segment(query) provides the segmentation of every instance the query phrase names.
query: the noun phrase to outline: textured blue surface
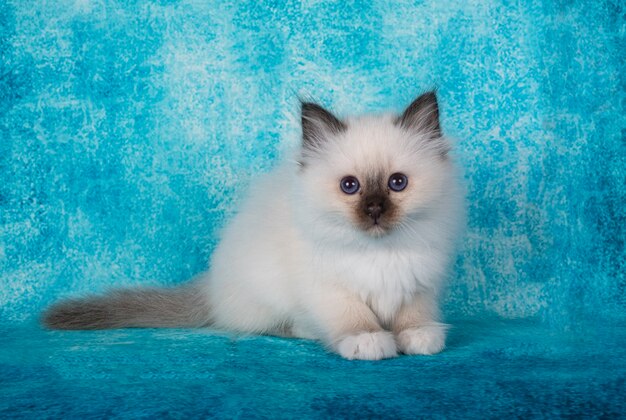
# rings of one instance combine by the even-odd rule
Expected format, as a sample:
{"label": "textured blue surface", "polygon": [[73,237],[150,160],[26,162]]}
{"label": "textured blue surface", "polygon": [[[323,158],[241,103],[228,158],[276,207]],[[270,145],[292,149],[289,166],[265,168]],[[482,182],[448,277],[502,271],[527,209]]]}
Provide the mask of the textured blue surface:
{"label": "textured blue surface", "polygon": [[[0,416],[61,415],[277,415],[340,416],[521,415],[625,414],[626,226],[626,6],[621,1],[464,1],[290,2],[256,1],[232,3],[160,1],[133,2],[97,1],[4,1],[0,8]],[[198,331],[135,331],[84,333],[43,332],[34,324],[39,310],[60,296],[123,285],[177,283],[203,270],[224,225],[254,174],[267,170],[299,140],[297,96],[312,96],[342,114],[402,108],[422,90],[438,86],[444,130],[457,140],[457,157],[465,169],[469,195],[469,228],[446,301],[446,313],[455,325],[447,352],[433,358],[407,357],[379,363],[345,362],[309,342],[262,337],[240,339]]]}

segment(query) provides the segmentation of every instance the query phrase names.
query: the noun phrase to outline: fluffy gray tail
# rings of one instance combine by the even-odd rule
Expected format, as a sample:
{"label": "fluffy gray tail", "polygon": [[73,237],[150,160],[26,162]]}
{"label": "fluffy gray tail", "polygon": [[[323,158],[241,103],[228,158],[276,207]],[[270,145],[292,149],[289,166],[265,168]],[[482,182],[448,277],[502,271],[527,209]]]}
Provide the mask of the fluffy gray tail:
{"label": "fluffy gray tail", "polygon": [[196,285],[186,285],[178,288],[156,288],[126,289],[116,290],[104,295],[62,301],[54,305],[44,312],[42,319],[43,324],[50,329],[75,330],[85,330],[108,329],[135,327],[151,328],[156,327],[198,327],[208,325],[210,321],[210,314],[206,298]]}

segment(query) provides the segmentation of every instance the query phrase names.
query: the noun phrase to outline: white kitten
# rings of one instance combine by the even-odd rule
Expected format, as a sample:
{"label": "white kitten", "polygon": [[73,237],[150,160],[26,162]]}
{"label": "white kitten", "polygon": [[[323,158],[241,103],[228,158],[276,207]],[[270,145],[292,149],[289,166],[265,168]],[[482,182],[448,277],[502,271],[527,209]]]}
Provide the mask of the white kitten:
{"label": "white kitten", "polygon": [[407,354],[432,354],[441,351],[445,344],[445,326],[439,323],[437,298],[443,280],[454,256],[455,246],[464,224],[463,194],[454,165],[448,154],[449,144],[440,131],[438,106],[435,94],[430,92],[419,97],[399,116],[389,115],[339,119],[318,105],[311,103],[302,103],[303,144],[295,162],[287,162],[257,181],[237,215],[226,229],[212,259],[209,271],[190,284],[172,289],[130,289],[112,292],[103,296],[60,302],[45,313],[44,322],[49,328],[70,329],[91,329],[135,327],[209,326],[234,331],[318,339],[345,358],[375,360],[394,356],[399,352]]}

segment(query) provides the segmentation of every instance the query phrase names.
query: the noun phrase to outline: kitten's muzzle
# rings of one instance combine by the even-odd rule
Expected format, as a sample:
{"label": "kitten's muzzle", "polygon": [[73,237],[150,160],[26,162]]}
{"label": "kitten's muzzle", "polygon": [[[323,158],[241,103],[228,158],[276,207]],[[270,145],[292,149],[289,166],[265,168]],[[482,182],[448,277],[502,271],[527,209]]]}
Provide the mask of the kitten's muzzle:
{"label": "kitten's muzzle", "polygon": [[386,198],[381,196],[373,196],[375,197],[370,197],[363,202],[365,203],[364,210],[365,214],[375,223],[373,224],[379,224],[379,220],[386,209]]}
{"label": "kitten's muzzle", "polygon": [[377,191],[369,194],[364,194],[360,197],[360,201],[354,208],[354,219],[358,227],[369,235],[375,237],[379,237],[385,235],[392,229],[396,222],[397,217],[399,216],[397,207],[390,198],[386,191],[381,192]]}

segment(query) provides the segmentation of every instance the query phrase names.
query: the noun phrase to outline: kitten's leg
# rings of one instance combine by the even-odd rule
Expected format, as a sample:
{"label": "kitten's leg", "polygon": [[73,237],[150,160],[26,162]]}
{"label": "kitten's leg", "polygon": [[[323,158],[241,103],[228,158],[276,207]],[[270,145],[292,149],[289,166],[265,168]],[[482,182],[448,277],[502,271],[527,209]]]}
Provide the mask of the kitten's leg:
{"label": "kitten's leg", "polygon": [[437,300],[432,294],[416,294],[410,301],[409,301],[402,306],[395,318],[392,325],[399,351],[405,354],[415,354],[430,355],[440,352],[445,347],[446,325],[437,322],[438,314]]}
{"label": "kitten's leg", "polygon": [[384,330],[381,326],[376,316],[369,307],[356,296],[343,291],[334,290],[330,293],[325,293],[310,301],[313,305],[309,308],[313,317],[313,321],[327,345],[346,359],[378,360],[397,356],[396,344],[392,333]]}

